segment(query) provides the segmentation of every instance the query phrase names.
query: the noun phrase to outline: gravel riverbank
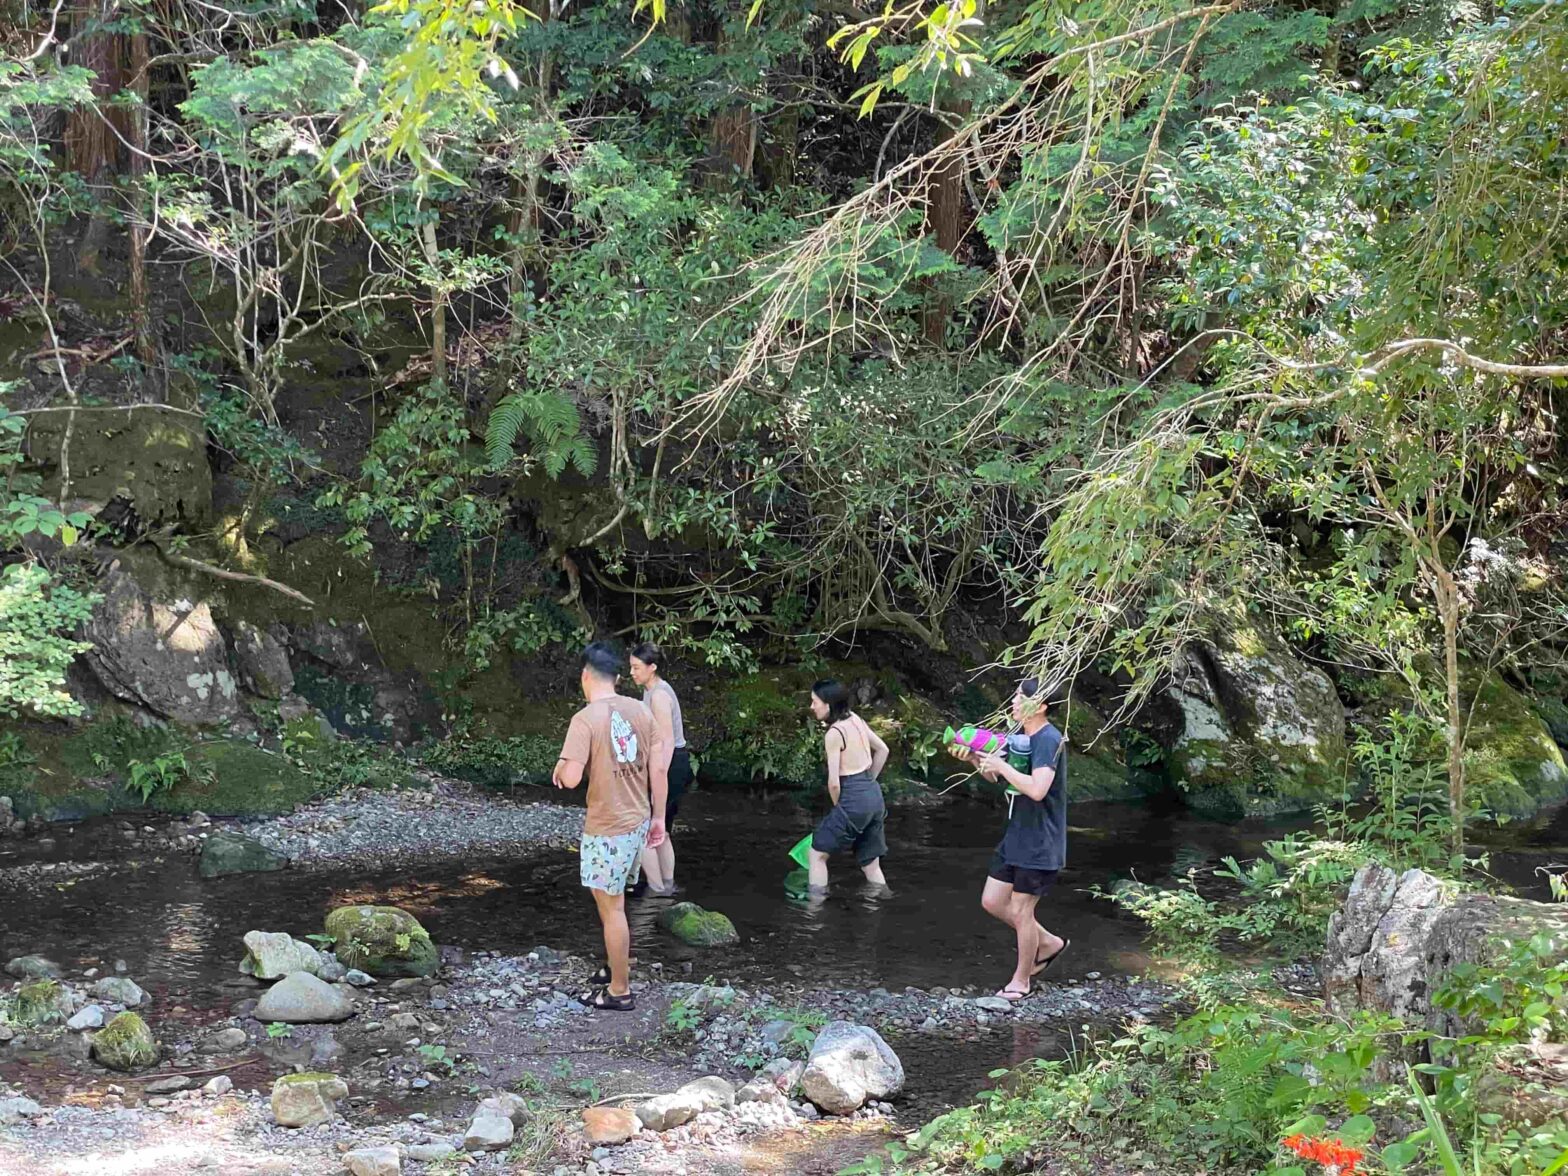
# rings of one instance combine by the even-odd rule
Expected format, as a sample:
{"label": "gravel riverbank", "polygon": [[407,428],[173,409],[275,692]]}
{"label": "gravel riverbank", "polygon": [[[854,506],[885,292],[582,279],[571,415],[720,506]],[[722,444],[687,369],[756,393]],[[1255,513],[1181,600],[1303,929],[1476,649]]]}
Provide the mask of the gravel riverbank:
{"label": "gravel riverbank", "polygon": [[350,790],[306,806],[290,814],[243,827],[243,832],[291,859],[295,865],[303,868],[440,859],[498,853],[526,846],[574,847],[582,831],[583,809],[542,801],[518,801],[453,780],[433,779],[429,790]]}

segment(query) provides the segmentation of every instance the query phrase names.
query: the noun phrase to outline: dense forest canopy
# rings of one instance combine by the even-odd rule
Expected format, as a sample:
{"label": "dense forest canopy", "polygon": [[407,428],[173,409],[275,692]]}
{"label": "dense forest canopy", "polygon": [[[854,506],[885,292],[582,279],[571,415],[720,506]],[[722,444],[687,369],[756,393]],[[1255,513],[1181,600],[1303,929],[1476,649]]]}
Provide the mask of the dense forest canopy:
{"label": "dense forest canopy", "polygon": [[[805,651],[883,631],[932,651],[985,648],[1061,679],[1092,665],[1120,681],[1128,710],[1165,678],[1183,647],[1236,608],[1265,613],[1316,661],[1390,676],[1445,736],[1453,804],[1463,806],[1466,680],[1499,665],[1518,675],[1549,672],[1561,655],[1559,402],[1564,363],[1566,14],[1560,4],[975,3],[873,9],[838,3],[567,5],[190,5],[97,1],[12,10],[0,83],[0,170],[7,314],[46,340],[7,384],[7,590],[24,616],[8,706],[68,709],[53,687],[83,602],[62,558],[21,558],[29,535],[73,537],[89,523],[72,485],[72,430],[94,409],[127,404],[204,432],[252,489],[216,532],[196,514],[120,520],[120,540],[158,528],[163,546],[204,542],[241,568],[273,487],[300,485],[360,556],[392,538],[442,546],[445,571],[431,579],[467,658],[482,666],[499,646],[534,650],[604,625],[583,604],[590,591],[636,632],[679,639],[716,666],[749,668],[764,649]],[[373,435],[353,454],[310,445],[285,426],[291,385],[337,372],[373,375]],[[62,292],[93,276],[123,292],[123,333],[82,346]],[[546,574],[518,572],[518,488],[555,485],[564,502],[542,528]],[[1012,612],[1030,628],[977,647]]]}

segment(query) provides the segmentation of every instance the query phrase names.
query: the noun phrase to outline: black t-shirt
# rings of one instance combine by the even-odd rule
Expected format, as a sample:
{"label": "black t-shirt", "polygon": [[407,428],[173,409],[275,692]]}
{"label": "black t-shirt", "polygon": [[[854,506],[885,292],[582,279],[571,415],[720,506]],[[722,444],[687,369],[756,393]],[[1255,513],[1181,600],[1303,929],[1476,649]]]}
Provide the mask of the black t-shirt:
{"label": "black t-shirt", "polygon": [[1049,723],[1030,737],[1030,773],[1041,767],[1054,767],[1055,773],[1051,788],[1041,802],[1021,793],[1012,797],[1011,817],[1000,848],[1003,859],[1010,866],[1039,870],[1059,870],[1064,867],[1066,854],[1067,754],[1061,733]]}

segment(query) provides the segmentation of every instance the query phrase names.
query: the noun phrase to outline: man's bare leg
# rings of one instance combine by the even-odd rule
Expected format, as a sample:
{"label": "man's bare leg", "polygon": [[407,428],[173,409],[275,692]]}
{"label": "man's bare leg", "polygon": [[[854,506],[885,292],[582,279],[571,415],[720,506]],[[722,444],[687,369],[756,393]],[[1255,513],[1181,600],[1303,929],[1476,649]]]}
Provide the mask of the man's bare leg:
{"label": "man's bare leg", "polygon": [[1030,992],[1035,969],[1035,963],[1040,945],[1039,928],[1033,915],[1040,896],[1015,892],[1012,896],[1012,921],[1017,935],[1017,964],[1014,974],[1006,987],[1016,992]]}
{"label": "man's bare leg", "polygon": [[607,959],[611,975],[608,991],[612,996],[624,996],[630,993],[629,968],[630,933],[626,917],[623,893],[611,895],[595,888],[592,892],[597,907],[602,926]]}

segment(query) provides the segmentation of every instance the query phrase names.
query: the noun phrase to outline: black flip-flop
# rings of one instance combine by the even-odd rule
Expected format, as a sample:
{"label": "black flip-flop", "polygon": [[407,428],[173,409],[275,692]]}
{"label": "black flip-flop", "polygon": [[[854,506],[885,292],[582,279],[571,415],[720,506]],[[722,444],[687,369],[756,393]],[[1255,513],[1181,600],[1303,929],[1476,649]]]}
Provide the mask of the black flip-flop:
{"label": "black flip-flop", "polygon": [[1038,958],[1035,962],[1035,969],[1032,975],[1038,976],[1049,970],[1059,957],[1069,949],[1072,942],[1070,938],[1063,938],[1062,945],[1056,952],[1042,960]]}
{"label": "black flip-flop", "polygon": [[1021,991],[1009,985],[996,993],[996,997],[1007,1001],[1011,1004],[1018,1004],[1027,999],[1033,993],[1029,990]]}
{"label": "black flip-flop", "polygon": [[635,995],[630,993],[620,996],[610,993],[607,986],[601,986],[578,998],[580,1002],[591,1008],[610,1011],[632,1011],[635,1007]]}

